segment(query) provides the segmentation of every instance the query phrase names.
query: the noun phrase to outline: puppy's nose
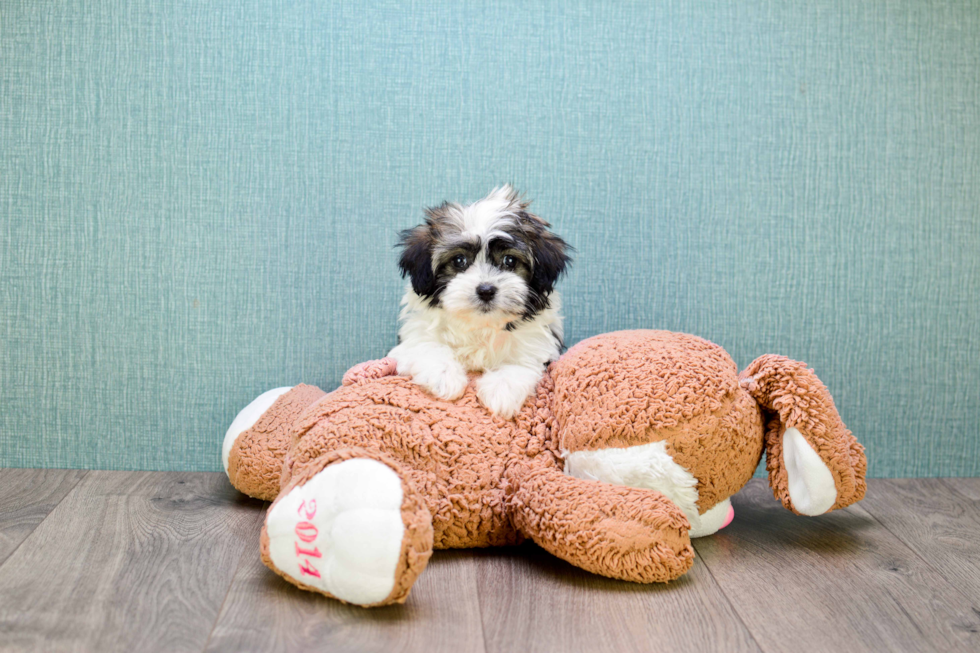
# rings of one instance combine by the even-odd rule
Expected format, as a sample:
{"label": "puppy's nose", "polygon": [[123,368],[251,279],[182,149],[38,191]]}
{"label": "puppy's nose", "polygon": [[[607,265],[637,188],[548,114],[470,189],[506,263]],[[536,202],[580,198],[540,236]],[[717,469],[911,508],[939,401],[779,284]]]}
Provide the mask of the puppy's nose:
{"label": "puppy's nose", "polygon": [[493,299],[497,291],[496,287],[488,283],[484,283],[477,286],[476,293],[479,298],[484,302],[488,302]]}

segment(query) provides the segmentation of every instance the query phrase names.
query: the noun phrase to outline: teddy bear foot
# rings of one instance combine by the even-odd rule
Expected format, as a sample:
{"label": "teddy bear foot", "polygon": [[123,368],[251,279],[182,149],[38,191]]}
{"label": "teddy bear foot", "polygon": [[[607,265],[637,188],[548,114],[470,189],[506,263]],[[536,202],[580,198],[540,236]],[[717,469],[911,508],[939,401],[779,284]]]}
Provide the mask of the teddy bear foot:
{"label": "teddy bear foot", "polygon": [[734,510],[729,499],[725,499],[714,506],[698,517],[697,524],[693,524],[690,532],[689,537],[693,539],[708,536],[713,534],[729,525],[734,517]]}
{"label": "teddy bear foot", "polygon": [[427,562],[432,546],[431,517],[414,492],[390,466],[370,458],[350,458],[329,465],[305,481],[286,489],[270,508],[262,535],[262,558],[268,566],[294,584],[353,604],[372,606],[404,601],[412,584]]}

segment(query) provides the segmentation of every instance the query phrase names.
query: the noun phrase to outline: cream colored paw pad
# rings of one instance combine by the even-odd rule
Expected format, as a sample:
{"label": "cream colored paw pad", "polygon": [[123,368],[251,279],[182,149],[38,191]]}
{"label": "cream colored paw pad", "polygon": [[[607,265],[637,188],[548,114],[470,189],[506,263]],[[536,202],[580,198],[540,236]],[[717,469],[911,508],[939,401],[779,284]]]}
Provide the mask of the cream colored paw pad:
{"label": "cream colored paw pad", "polygon": [[276,568],[300,582],[317,588],[350,603],[365,605],[382,601],[392,593],[405,530],[401,512],[403,496],[400,477],[389,467],[371,459],[353,459],[330,465],[304,484],[293,489],[272,507],[266,521],[270,557]]}

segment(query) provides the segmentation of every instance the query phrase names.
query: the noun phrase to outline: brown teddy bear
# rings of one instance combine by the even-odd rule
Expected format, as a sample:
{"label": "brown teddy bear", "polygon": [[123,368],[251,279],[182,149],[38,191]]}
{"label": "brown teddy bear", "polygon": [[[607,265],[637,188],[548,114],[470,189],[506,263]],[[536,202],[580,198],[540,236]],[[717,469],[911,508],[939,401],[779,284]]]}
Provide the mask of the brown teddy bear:
{"label": "brown teddy bear", "polygon": [[732,520],[730,498],[749,481],[765,449],[770,483],[776,497],[794,513],[816,515],[854,503],[864,496],[866,461],[863,450],[843,424],[826,388],[804,364],[771,354],[757,359],[740,376],[732,359],[718,346],[696,336],[662,331],[622,331],[583,340],[550,366],[537,390],[511,422],[492,415],[478,402],[472,382],[463,397],[451,403],[432,397],[395,371],[390,358],[362,364],[348,372],[341,387],[328,394],[307,384],[270,391],[245,408],[230,427],[223,448],[224,466],[233,485],[250,496],[272,501],[260,538],[263,562],[297,586],[366,607],[404,601],[434,549],[506,545],[528,538],[562,559],[599,575],[636,582],[667,582],[684,574],[694,562],[690,538],[712,534]]}

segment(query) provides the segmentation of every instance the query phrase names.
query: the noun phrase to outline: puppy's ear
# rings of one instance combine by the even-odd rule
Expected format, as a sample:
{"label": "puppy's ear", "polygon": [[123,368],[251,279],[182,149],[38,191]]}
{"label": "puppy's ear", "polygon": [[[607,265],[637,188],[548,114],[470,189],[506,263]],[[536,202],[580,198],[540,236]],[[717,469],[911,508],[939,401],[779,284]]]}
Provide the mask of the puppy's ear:
{"label": "puppy's ear", "polygon": [[522,222],[530,226],[530,243],[533,254],[534,264],[530,284],[538,293],[547,294],[552,291],[557,280],[566,270],[572,260],[570,253],[574,249],[561,238],[548,230],[549,224],[535,215],[522,211],[521,216]]}
{"label": "puppy's ear", "polygon": [[566,270],[572,259],[569,254],[571,248],[564,240],[550,232],[546,232],[541,239],[534,255],[535,259],[535,265],[532,277],[532,283],[539,287],[541,291],[550,293],[558,279]]}
{"label": "puppy's ear", "polygon": [[409,275],[414,292],[423,297],[431,297],[435,292],[436,280],[432,267],[433,234],[430,225],[424,224],[401,232],[399,246],[403,248],[399,263],[403,278]]}

